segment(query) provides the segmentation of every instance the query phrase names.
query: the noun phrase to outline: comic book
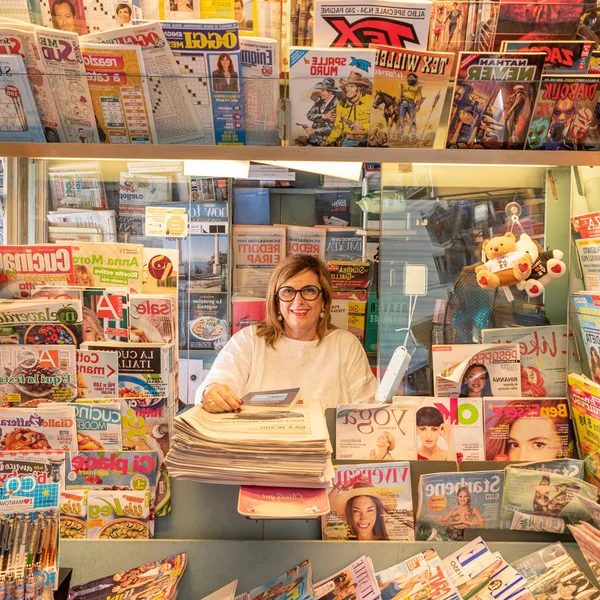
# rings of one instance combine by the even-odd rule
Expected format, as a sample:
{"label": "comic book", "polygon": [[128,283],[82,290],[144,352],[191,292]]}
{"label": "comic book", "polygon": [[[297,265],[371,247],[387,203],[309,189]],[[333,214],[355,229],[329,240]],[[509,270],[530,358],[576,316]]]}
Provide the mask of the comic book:
{"label": "comic book", "polygon": [[50,81],[55,103],[60,113],[62,127],[65,132],[67,141],[71,143],[100,143],[99,135],[96,125],[92,102],[83,58],[77,34],[51,29],[35,27],[37,39],[41,49],[45,67],[45,72]]}
{"label": "comic book", "polygon": [[[344,47],[367,48],[371,43],[416,50],[425,50],[427,46],[428,32],[431,10],[431,2],[392,2],[388,0],[369,1],[365,0],[316,0],[314,4],[314,34],[313,47]],[[297,44],[303,46],[303,41]]]}
{"label": "comic book", "polygon": [[145,23],[129,27],[93,33],[80,39],[86,43],[125,44],[139,45],[142,51],[158,143],[163,144],[185,143],[204,136],[204,126],[200,122],[186,85],[186,78],[180,76],[180,70],[162,29],[159,23]]}
{"label": "comic book", "polygon": [[[322,517],[322,539],[329,540],[371,541],[376,540],[393,540],[414,541],[414,523],[409,462],[391,462],[383,464],[369,464],[339,465],[335,466],[334,488],[329,494],[330,513]],[[364,518],[374,508],[377,514],[374,519]]]}
{"label": "comic book", "polygon": [[575,441],[573,437],[567,398],[484,398],[486,460],[495,461],[530,461],[545,458],[569,458],[575,456]]}
{"label": "comic book", "polygon": [[59,110],[55,104],[51,86],[52,82],[45,72],[41,51],[35,33],[33,29],[19,29],[6,26],[0,28],[0,54],[19,54],[23,59],[36,106],[47,142],[66,142],[66,136],[62,127]]}
{"label": "comic book", "polygon": [[370,46],[376,51],[375,66],[373,81],[374,91],[370,119],[369,146],[396,147],[432,147],[436,136],[449,80],[453,74],[454,56],[449,53],[419,51],[375,45]]}
{"label": "comic book", "polygon": [[600,94],[600,80],[599,76],[546,74],[542,76],[540,87],[533,111],[527,139],[526,149],[564,150],[596,150],[600,141],[600,132],[595,110]]}
{"label": "comic book", "polygon": [[113,45],[82,43],[81,46],[99,135],[101,143],[128,144],[151,144],[157,142],[144,63],[141,49],[137,46],[117,44]]}
{"label": "comic book", "polygon": [[314,585],[314,590],[315,598],[319,600],[378,600],[380,595],[371,559],[367,556],[363,555],[345,568],[341,570],[329,577],[320,581]]}
{"label": "comic book", "polygon": [[585,349],[586,361],[582,357],[581,364],[585,374],[589,376],[595,383],[600,383],[600,294],[591,292],[580,292],[571,295],[571,306],[575,309],[581,340]]}
{"label": "comic book", "polygon": [[416,539],[431,541],[463,541],[466,528],[487,529],[499,529],[501,522],[501,501],[504,478],[504,471],[481,471],[476,472],[427,474],[420,477],[418,492],[418,508],[416,522]]}
{"label": "comic book", "polygon": [[394,396],[393,402],[403,404],[413,404],[416,411],[415,415],[416,447],[417,460],[444,460],[460,462],[465,461],[484,460],[483,409],[481,398],[438,398],[407,396]]}
{"label": "comic book", "polygon": [[446,148],[511,149],[523,149],[525,144],[546,53],[532,53],[524,54],[464,52],[460,54],[452,101],[446,143]]}
{"label": "comic book", "polygon": [[449,577],[438,554],[432,549],[428,549],[423,552],[387,569],[376,573],[376,577],[380,590],[382,600],[390,600],[399,597],[405,600],[415,600],[426,597],[430,600],[461,600],[456,588]]}
{"label": "comic book", "polygon": [[567,73],[587,73],[592,56],[593,42],[588,40],[520,40],[510,41],[506,40],[502,42],[501,52],[517,53],[530,52],[544,52],[546,56],[543,74]]}
{"label": "comic book", "polygon": [[526,397],[559,397],[565,394],[566,384],[566,374],[568,347],[568,333],[566,325],[550,325],[531,327],[512,327],[482,330],[482,340],[484,344],[497,343],[505,343],[518,344],[520,349],[521,373],[521,396]]}
{"label": "comic book", "polygon": [[247,145],[257,145],[276,146],[280,144],[279,129],[279,103],[280,99],[279,78],[279,50],[277,40],[257,37],[240,37],[240,51],[243,80],[243,89],[245,113]]}
{"label": "comic book", "polygon": [[370,122],[371,105],[373,101],[373,78],[376,51],[370,49],[336,48],[309,48],[291,47],[290,53],[291,144],[303,146],[367,146]]}
{"label": "comic book", "polygon": [[569,385],[570,405],[579,448],[579,452],[584,461],[586,480],[594,485],[600,490],[600,386],[583,376],[570,373],[568,377]]}
{"label": "comic book", "polygon": [[246,145],[245,113],[238,27],[237,21],[225,19],[216,19],[199,22],[162,22],[161,25],[180,70],[186,81],[186,86],[197,111],[198,118],[204,129],[205,135],[198,140],[194,140],[193,144]]}
{"label": "comic book", "polygon": [[0,56],[0,142],[47,142],[29,81],[25,64],[23,58],[18,54],[8,54]]}
{"label": "comic book", "polygon": [[459,52],[477,50],[482,51],[491,50],[491,47],[483,48],[473,42],[477,37],[478,19],[470,15],[472,8],[470,2],[462,0],[458,3],[454,0],[436,0],[432,3],[427,50],[434,52],[452,52],[457,59]]}
{"label": "comic book", "polygon": [[452,397],[514,396],[520,397],[521,389],[520,349],[517,344],[456,344],[452,345],[432,345],[432,366],[434,374],[434,382],[435,396]]}

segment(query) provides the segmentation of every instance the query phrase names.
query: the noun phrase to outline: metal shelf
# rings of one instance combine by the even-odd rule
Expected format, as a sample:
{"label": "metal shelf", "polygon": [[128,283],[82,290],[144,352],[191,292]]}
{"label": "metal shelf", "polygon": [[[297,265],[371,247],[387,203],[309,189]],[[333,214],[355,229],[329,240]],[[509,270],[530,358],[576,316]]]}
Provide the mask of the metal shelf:
{"label": "metal shelf", "polygon": [[219,146],[143,145],[93,144],[54,144],[16,143],[0,143],[0,156],[22,158],[87,159],[167,160],[200,159],[220,160],[287,161],[335,161],[393,163],[414,163],[531,166],[600,166],[600,152],[575,152],[480,150],[413,149],[313,147]]}

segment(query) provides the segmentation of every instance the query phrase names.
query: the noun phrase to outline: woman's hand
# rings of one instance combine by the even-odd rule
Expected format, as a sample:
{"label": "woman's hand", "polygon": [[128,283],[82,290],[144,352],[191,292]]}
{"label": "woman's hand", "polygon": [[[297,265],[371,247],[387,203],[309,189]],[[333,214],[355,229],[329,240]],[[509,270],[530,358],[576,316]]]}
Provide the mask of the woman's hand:
{"label": "woman's hand", "polygon": [[203,408],[208,412],[212,413],[235,412],[239,412],[241,409],[242,402],[228,385],[222,384],[212,384],[207,390],[204,396],[202,403]]}
{"label": "woman's hand", "polygon": [[443,438],[449,446],[452,436],[452,425],[449,417],[444,418],[444,422],[441,427],[441,434]]}

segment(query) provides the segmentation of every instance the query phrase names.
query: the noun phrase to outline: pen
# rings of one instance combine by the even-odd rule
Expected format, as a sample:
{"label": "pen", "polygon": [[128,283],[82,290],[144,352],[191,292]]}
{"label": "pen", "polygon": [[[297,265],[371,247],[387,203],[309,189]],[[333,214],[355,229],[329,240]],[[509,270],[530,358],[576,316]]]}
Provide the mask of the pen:
{"label": "pen", "polygon": [[31,538],[29,542],[29,546],[27,555],[26,566],[32,566],[37,546],[39,530],[39,521],[37,517],[33,523],[32,527]]}
{"label": "pen", "polygon": [[7,570],[8,566],[9,550],[14,528],[14,519],[12,515],[8,519],[8,523],[6,535],[3,546],[4,553],[1,567],[0,571],[4,573]]}
{"label": "pen", "polygon": [[16,517],[14,534],[12,543],[10,548],[10,552],[8,569],[13,571],[16,567],[16,564],[19,544],[22,528],[22,521],[20,516]]}
{"label": "pen", "polygon": [[17,566],[21,571],[25,566],[26,547],[28,542],[31,529],[30,524],[30,519],[26,516],[23,524],[18,551],[17,562]]}

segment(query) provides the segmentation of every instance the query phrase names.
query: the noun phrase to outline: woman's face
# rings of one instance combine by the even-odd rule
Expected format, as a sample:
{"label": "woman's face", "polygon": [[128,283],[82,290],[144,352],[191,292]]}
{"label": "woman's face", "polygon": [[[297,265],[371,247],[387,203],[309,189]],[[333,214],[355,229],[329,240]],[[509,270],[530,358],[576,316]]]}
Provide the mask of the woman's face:
{"label": "woman's face", "polygon": [[372,539],[373,535],[373,529],[375,525],[377,517],[377,508],[373,499],[368,496],[359,496],[354,499],[352,509],[352,522],[358,538],[362,540]]}
{"label": "woman's face", "polygon": [[88,317],[84,316],[82,330],[83,328],[83,341],[99,341],[99,333],[92,319]]}
{"label": "woman's face", "polygon": [[[324,307],[323,294],[319,295],[316,300],[306,301],[298,291],[293,301],[289,302],[284,302],[279,299],[279,309],[284,321],[286,331],[300,334],[308,332],[316,328],[320,317],[320,314]],[[288,286],[293,288],[299,290],[306,286],[314,286],[321,288],[319,280],[316,274],[310,271],[304,271],[283,283],[280,287]]]}
{"label": "woman's face", "polygon": [[536,461],[556,459],[561,445],[556,432],[553,422],[549,419],[536,419],[533,428],[531,419],[520,418],[516,420],[510,429],[508,444],[508,456],[509,460],[520,461]]}
{"label": "woman's face", "polygon": [[376,443],[377,447],[388,450],[389,446],[389,442],[386,434],[382,433],[377,439]]}
{"label": "woman's face", "polygon": [[466,377],[466,381],[469,392],[470,395],[477,396],[481,396],[487,379],[487,372],[481,367],[476,367],[471,369]]}
{"label": "woman's face", "polygon": [[457,496],[457,502],[459,506],[467,506],[469,501],[469,495],[466,491],[462,490]]}
{"label": "woman's face", "polygon": [[78,271],[75,275],[75,284],[78,286],[90,287],[91,286],[91,282],[87,272],[83,271]]}
{"label": "woman's face", "polygon": [[422,446],[428,448],[433,448],[437,446],[438,441],[441,434],[441,428],[438,426],[417,426],[417,434]]}
{"label": "woman's face", "polygon": [[228,56],[224,56],[221,60],[221,65],[223,69],[223,70],[228,71],[231,63],[231,61]]}
{"label": "woman's face", "polygon": [[127,8],[123,8],[118,11],[118,18],[121,24],[122,23],[129,23],[130,19],[130,16],[129,11]]}

